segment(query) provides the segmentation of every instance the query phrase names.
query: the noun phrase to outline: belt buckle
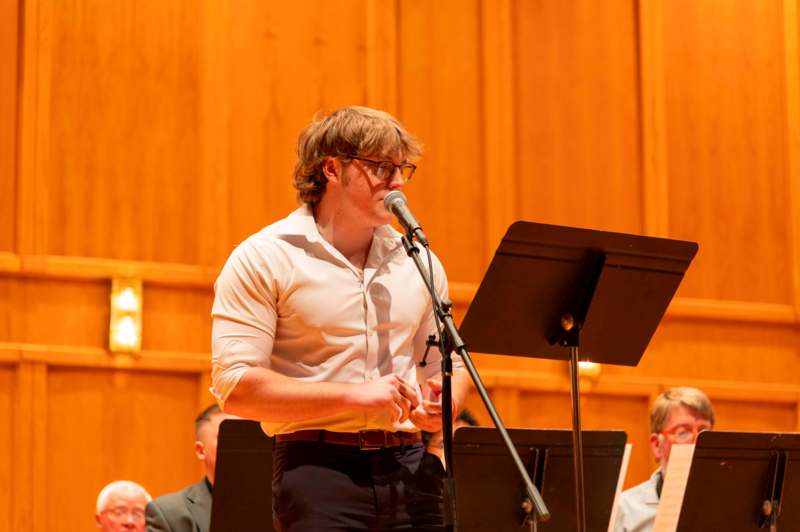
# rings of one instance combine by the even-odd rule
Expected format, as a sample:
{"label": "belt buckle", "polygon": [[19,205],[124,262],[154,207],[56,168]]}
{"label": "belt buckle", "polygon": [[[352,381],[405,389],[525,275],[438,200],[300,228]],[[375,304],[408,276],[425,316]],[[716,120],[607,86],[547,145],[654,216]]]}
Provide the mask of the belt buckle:
{"label": "belt buckle", "polygon": [[[367,430],[359,432],[359,446],[360,450],[378,450],[387,447],[387,436],[385,431],[381,430]],[[374,434],[377,433],[381,434],[383,442],[376,444],[371,443],[365,440],[365,436],[369,434]]]}

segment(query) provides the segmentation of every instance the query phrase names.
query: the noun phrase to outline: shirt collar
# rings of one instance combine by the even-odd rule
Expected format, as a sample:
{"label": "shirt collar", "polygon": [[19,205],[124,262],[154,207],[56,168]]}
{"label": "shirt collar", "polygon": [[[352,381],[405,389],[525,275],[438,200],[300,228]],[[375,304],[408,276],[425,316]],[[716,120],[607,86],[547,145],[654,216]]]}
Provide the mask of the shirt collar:
{"label": "shirt collar", "polygon": [[304,236],[310,241],[321,241],[322,238],[316,225],[311,205],[307,204],[303,204],[285,218],[276,223],[274,229],[276,236]]}
{"label": "shirt collar", "polygon": [[[327,246],[331,246],[321,235],[315,221],[311,204],[303,204],[285,218],[275,224],[274,233],[277,237],[286,236],[303,236],[310,242],[319,242]],[[402,235],[389,224],[386,224],[375,228],[372,247],[380,246],[377,250],[379,256],[384,256],[397,248],[402,247],[400,239]]]}

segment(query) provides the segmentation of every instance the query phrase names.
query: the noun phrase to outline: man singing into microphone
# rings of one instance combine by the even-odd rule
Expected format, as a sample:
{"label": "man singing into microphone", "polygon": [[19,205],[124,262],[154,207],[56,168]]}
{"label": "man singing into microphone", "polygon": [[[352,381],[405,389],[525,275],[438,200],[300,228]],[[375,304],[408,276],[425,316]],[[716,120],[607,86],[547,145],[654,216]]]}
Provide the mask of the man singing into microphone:
{"label": "man singing into microphone", "polygon": [[[424,452],[419,430],[434,432],[441,429],[440,352],[432,346],[423,363],[428,335],[437,333],[429,295],[415,266],[406,254],[383,201],[388,192],[401,189],[413,175],[421,149],[415,138],[387,113],[363,107],[344,108],[308,125],[299,137],[294,182],[302,207],[247,239],[234,250],[216,282],[213,310],[213,391],[228,413],[261,421],[265,432],[276,437],[273,484],[273,508],[277,527],[282,531],[367,530],[440,530],[442,526],[442,469],[439,460]],[[453,378],[453,405],[443,406],[457,411],[470,384],[457,356]],[[439,260],[433,257],[434,286],[441,298],[447,295],[447,280]]]}

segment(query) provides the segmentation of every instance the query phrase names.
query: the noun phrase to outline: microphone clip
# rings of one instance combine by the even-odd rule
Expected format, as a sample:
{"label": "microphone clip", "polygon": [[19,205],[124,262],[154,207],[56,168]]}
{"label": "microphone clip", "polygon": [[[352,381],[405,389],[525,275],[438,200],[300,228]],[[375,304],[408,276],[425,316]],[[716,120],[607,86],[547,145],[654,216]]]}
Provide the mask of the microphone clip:
{"label": "microphone clip", "polygon": [[435,346],[439,347],[439,342],[436,336],[432,334],[427,337],[426,343],[426,348],[422,359],[417,365],[422,368],[427,367],[427,357],[431,347]]}

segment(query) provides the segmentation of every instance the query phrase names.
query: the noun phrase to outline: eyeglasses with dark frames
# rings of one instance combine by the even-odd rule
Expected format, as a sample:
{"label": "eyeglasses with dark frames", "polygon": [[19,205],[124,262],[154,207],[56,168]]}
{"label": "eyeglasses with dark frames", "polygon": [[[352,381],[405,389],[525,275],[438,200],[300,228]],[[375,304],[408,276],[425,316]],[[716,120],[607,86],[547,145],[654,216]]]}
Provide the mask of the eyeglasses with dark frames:
{"label": "eyeglasses with dark frames", "polygon": [[352,155],[342,154],[341,157],[347,159],[353,159],[368,163],[375,168],[375,176],[382,180],[389,181],[393,178],[396,170],[399,170],[403,183],[408,183],[417,168],[415,164],[406,162],[407,163],[397,164],[388,160],[376,160]]}

